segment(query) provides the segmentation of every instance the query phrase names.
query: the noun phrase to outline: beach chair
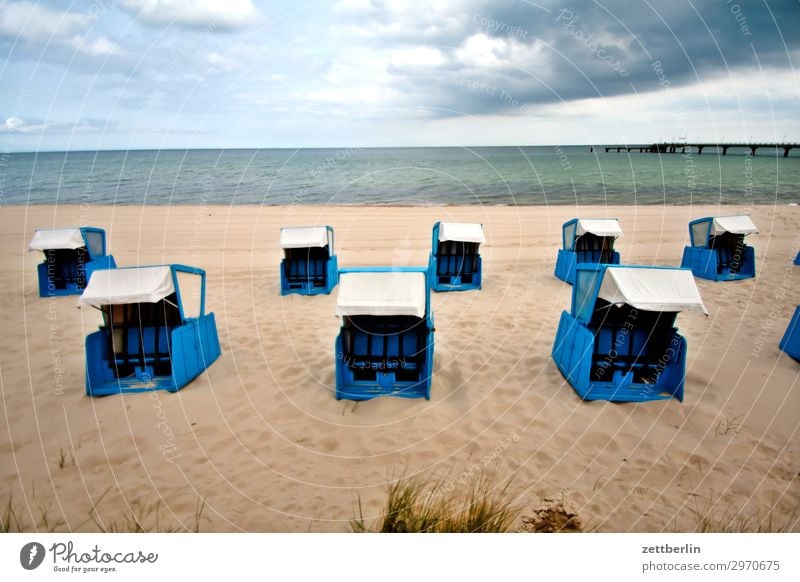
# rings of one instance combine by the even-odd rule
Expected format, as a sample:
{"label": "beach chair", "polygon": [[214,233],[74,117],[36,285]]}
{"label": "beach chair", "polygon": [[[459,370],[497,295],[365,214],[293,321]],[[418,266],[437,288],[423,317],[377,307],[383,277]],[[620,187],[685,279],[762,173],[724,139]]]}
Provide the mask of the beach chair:
{"label": "beach chair", "polygon": [[800,265],[800,251],[799,251],[794,260],[794,265]]}
{"label": "beach chair", "polygon": [[554,273],[556,277],[570,284],[574,283],[576,266],[580,264],[620,264],[620,255],[614,248],[615,240],[623,234],[617,219],[581,219],[577,218],[566,222],[562,227],[562,248],[559,249]]}
{"label": "beach chair", "polygon": [[159,390],[176,391],[185,386],[218,358],[221,352],[214,314],[205,312],[205,270],[180,265],[162,265],[122,268],[95,272],[79,301],[79,305],[95,307],[102,311],[103,323],[97,331],[87,336],[85,343],[86,367],[86,394],[92,396]]}
{"label": "beach chair", "polygon": [[797,307],[787,329],[779,345],[780,349],[789,355],[800,363],[800,306]]}
{"label": "beach chair", "polygon": [[293,293],[305,295],[329,294],[338,282],[338,262],[334,250],[334,238],[333,229],[329,226],[317,226],[313,227],[286,227],[281,229],[280,245],[285,255],[281,263],[281,295],[287,295]]}
{"label": "beach chair", "polygon": [[336,399],[366,400],[380,396],[391,396],[429,399],[433,361],[434,340],[433,315],[430,309],[430,294],[426,268],[385,268],[342,269],[335,313],[342,318],[341,328],[335,344],[336,371]]}
{"label": "beach chair", "polygon": [[680,267],[690,268],[696,277],[716,281],[727,281],[751,278],[755,276],[755,257],[754,248],[745,244],[745,237],[749,234],[759,232],[748,215],[738,216],[706,217],[689,222],[689,229],[691,246],[685,246]]}
{"label": "beach chair", "polygon": [[69,228],[37,229],[29,245],[31,251],[38,250],[44,253],[44,261],[37,266],[38,274],[39,296],[44,297],[74,295],[82,293],[92,273],[97,270],[115,268],[116,264],[113,256],[106,254],[106,235],[103,229],[91,227]]}
{"label": "beach chair", "polygon": [[432,241],[432,248],[429,258],[429,281],[432,289],[438,292],[480,289],[482,285],[482,260],[479,250],[480,244],[486,243],[481,223],[460,223],[438,222],[433,226]]}
{"label": "beach chair", "polygon": [[675,326],[677,312],[685,310],[706,312],[691,272],[684,269],[656,267],[591,265],[582,264],[577,267],[573,289],[571,311],[562,313],[551,355],[560,370],[583,400],[605,400],[617,402],[646,401],[673,398],[683,401],[687,343]]}

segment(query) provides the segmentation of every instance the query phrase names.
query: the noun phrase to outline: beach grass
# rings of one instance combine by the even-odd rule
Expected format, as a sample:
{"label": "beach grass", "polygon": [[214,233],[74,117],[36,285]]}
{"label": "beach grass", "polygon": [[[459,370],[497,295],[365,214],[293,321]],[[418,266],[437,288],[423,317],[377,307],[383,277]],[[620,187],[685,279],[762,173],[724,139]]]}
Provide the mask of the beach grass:
{"label": "beach grass", "polygon": [[466,481],[460,490],[442,479],[404,478],[391,481],[387,487],[387,496],[382,514],[370,525],[364,520],[360,497],[358,503],[358,517],[351,521],[351,529],[355,532],[404,533],[501,533],[510,531],[521,510],[516,504],[516,492],[510,488],[510,481],[497,487],[487,479],[479,476]]}

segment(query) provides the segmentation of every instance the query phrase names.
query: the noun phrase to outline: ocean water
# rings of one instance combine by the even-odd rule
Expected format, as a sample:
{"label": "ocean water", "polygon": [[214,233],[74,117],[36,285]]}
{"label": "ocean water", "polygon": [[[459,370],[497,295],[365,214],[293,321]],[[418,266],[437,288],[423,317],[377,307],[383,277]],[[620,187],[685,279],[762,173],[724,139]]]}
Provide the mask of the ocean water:
{"label": "ocean water", "polygon": [[800,203],[800,151],[794,150],[787,159],[763,149],[754,157],[731,149],[725,157],[707,149],[701,154],[591,153],[588,146],[524,147],[327,149],[187,150],[22,153],[4,155],[0,167],[0,204],[259,204],[274,205],[297,204],[503,205],[564,204],[777,204]]}

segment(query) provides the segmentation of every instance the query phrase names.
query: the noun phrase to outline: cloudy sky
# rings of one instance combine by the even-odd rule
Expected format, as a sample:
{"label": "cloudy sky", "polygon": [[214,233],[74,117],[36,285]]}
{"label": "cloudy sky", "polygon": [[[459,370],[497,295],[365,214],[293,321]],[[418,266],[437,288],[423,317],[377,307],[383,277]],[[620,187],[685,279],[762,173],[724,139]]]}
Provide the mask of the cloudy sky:
{"label": "cloudy sky", "polygon": [[637,2],[610,0],[505,1],[345,0],[328,2],[232,0],[162,0],[26,1],[10,0],[0,3],[0,138],[4,151],[201,147],[292,147],[492,145],[638,143],[677,138],[693,140],[800,140],[800,0],[644,0]]}

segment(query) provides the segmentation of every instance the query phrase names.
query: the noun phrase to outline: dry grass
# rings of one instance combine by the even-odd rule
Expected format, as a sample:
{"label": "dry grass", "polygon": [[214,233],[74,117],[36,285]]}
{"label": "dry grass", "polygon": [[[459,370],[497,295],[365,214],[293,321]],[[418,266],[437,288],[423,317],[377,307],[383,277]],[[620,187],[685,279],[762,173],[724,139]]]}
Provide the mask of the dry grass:
{"label": "dry grass", "polygon": [[162,523],[161,516],[161,499],[157,500],[153,503],[140,505],[136,508],[130,508],[120,516],[110,520],[101,518],[97,511],[97,507],[108,492],[107,489],[92,506],[89,512],[89,518],[99,531],[103,533],[163,533],[186,532],[199,533],[201,529],[201,524],[206,505],[204,500],[198,500],[192,518],[186,524]]}
{"label": "dry grass", "polygon": [[[206,506],[205,501],[198,499],[193,515],[184,521],[177,521],[173,514],[169,522],[164,522],[161,514],[163,510],[161,500],[128,509],[123,514],[111,519],[99,515],[97,507],[108,492],[108,489],[89,509],[87,519],[74,528],[79,531],[90,521],[94,526],[93,530],[105,533],[145,533],[200,532]],[[0,512],[0,533],[31,532],[47,532],[68,531],[66,522],[61,518],[55,519],[50,516],[47,510],[40,507],[35,509],[21,510],[16,507],[11,494]],[[30,512],[38,512],[38,518]]]}
{"label": "dry grass", "polygon": [[371,525],[367,525],[363,517],[360,498],[358,502],[358,518],[351,522],[352,531],[359,532],[403,533],[498,533],[511,531],[511,527],[520,511],[514,504],[515,496],[509,487],[509,483],[498,487],[492,486],[485,478],[474,478],[467,482],[463,489],[452,494],[443,492],[445,483],[439,479],[426,480],[411,478],[401,478],[390,483],[387,488],[387,500],[381,516]]}
{"label": "dry grass", "polygon": [[689,531],[700,533],[782,533],[795,531],[800,520],[797,510],[789,514],[779,514],[775,508],[771,506],[766,512],[758,509],[748,511],[745,507],[737,508],[715,499],[712,494],[701,504],[696,501],[694,507],[689,509],[695,526]]}
{"label": "dry grass", "polygon": [[[39,506],[33,507],[29,506],[27,511],[23,510],[18,510],[15,506],[13,499],[13,494],[10,494],[0,514],[0,533],[7,533],[36,532],[49,532],[62,531],[65,524],[62,518],[55,519],[50,516],[47,510]],[[38,513],[38,519],[33,515]],[[30,518],[26,520],[26,515]]]}

